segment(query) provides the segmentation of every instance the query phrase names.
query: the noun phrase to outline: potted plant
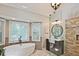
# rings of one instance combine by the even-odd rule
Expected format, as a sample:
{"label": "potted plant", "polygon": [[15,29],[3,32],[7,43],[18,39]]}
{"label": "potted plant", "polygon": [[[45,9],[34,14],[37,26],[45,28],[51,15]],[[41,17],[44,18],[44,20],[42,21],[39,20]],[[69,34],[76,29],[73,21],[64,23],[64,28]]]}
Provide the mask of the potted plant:
{"label": "potted plant", "polygon": [[0,56],[4,56],[4,51],[3,46],[0,46]]}

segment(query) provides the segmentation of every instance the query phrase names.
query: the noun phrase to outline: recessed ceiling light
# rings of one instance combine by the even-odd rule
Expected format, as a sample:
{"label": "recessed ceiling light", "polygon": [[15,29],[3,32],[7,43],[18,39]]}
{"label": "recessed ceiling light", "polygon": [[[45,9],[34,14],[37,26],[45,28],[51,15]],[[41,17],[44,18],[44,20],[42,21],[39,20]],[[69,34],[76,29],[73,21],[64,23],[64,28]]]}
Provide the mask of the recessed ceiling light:
{"label": "recessed ceiling light", "polygon": [[12,20],[15,20],[17,18],[12,18]]}
{"label": "recessed ceiling light", "polygon": [[27,7],[23,5],[22,8],[27,8]]}

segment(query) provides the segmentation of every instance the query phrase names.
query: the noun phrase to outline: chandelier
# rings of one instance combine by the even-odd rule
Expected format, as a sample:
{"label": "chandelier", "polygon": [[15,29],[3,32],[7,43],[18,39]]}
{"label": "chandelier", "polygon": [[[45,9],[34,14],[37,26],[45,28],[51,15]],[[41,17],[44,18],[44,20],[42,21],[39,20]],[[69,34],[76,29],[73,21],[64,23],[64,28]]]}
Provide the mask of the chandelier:
{"label": "chandelier", "polygon": [[57,10],[61,4],[62,3],[51,3],[51,7],[55,10]]}

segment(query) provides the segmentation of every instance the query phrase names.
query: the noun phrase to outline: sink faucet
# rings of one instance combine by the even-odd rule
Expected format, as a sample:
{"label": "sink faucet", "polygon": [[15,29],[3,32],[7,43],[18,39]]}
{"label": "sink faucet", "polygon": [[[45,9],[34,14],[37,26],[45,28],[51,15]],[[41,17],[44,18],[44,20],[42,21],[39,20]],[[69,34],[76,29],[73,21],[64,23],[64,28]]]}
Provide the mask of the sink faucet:
{"label": "sink faucet", "polygon": [[22,43],[22,39],[21,41],[22,36],[21,35],[18,39],[20,44]]}

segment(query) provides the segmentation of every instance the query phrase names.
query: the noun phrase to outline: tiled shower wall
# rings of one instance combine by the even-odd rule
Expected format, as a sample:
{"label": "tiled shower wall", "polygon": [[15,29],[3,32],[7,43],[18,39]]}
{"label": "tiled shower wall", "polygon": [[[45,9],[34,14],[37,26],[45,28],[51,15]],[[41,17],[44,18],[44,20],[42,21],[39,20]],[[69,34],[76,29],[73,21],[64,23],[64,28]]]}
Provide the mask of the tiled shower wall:
{"label": "tiled shower wall", "polygon": [[70,56],[79,56],[79,40],[75,40],[77,39],[76,36],[77,35],[79,35],[79,17],[75,18],[67,20],[66,21],[66,34],[65,47],[65,55]]}

